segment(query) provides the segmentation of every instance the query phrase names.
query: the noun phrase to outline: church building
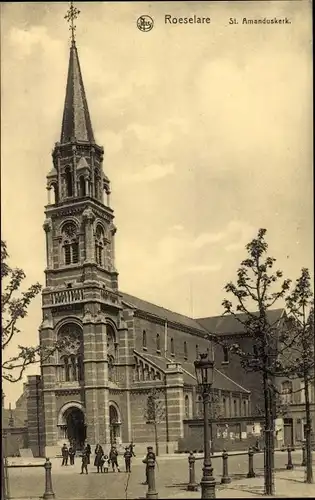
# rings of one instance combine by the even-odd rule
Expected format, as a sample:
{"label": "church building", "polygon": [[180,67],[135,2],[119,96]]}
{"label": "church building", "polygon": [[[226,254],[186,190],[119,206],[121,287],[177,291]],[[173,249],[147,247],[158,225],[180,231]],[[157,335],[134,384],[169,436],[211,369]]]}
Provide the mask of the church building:
{"label": "church building", "polygon": [[[115,256],[116,227],[114,223],[114,210],[110,201],[110,181],[107,174],[111,167],[103,164],[104,148],[96,143],[83,82],[76,42],[72,38],[60,140],[54,147],[52,155],[52,168],[47,177],[48,204],[45,208],[46,265],[45,274],[45,286],[42,292],[42,321],[39,332],[41,346],[51,348],[60,340],[66,340],[64,349],[57,351],[41,364],[41,376],[28,376],[27,393],[27,421],[30,447],[35,455],[54,456],[66,440],[74,440],[79,448],[83,443],[108,445],[114,442],[119,445],[133,442],[145,445],[154,443],[154,429],[148,420],[147,409],[153,389],[157,390],[163,415],[158,423],[160,452],[177,450],[178,439],[183,438],[184,420],[202,417],[201,396],[198,391],[193,364],[199,353],[212,350],[208,330],[202,322],[171,311],[120,291]],[[251,415],[251,392],[230,378],[227,371],[216,368],[213,387],[223,415],[227,417]]]}

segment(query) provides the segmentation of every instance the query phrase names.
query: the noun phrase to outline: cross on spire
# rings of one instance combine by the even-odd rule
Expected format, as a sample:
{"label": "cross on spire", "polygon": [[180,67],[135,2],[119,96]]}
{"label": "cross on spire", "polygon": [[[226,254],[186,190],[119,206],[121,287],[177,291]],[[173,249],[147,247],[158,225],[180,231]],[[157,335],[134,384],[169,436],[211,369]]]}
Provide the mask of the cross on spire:
{"label": "cross on spire", "polygon": [[76,26],[74,23],[80,13],[80,9],[79,11],[73,4],[73,0],[72,2],[71,0],[69,9],[67,12],[66,16],[64,16],[69,25],[69,29],[71,32],[71,41],[73,45],[75,42],[75,36]]}

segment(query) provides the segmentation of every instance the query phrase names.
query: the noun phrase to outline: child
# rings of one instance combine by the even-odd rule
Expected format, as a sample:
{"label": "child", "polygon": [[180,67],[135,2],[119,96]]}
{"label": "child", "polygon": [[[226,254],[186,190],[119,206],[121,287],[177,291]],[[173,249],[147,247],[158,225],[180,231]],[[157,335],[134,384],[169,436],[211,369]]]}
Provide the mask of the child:
{"label": "child", "polygon": [[113,472],[115,472],[115,465],[119,473],[120,471],[117,460],[118,454],[118,452],[115,446],[112,446],[112,447],[109,454],[109,459],[111,463]]}
{"label": "child", "polygon": [[124,455],[125,463],[126,472],[129,473],[131,472],[131,464],[132,452],[128,446],[127,448],[126,446]]}
{"label": "child", "polygon": [[103,455],[101,458],[101,472],[106,472],[107,474],[108,470],[108,464],[109,462],[108,457],[107,455]]}

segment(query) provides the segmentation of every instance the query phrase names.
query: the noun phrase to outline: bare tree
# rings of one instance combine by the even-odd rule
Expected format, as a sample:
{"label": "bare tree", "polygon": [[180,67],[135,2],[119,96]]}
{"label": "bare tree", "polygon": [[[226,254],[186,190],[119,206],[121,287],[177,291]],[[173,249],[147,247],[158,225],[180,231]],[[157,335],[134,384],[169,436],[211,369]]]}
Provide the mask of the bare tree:
{"label": "bare tree", "polygon": [[[274,379],[277,372],[277,354],[279,330],[279,320],[271,321],[269,311],[278,301],[285,298],[290,286],[290,280],[283,279],[283,273],[279,270],[273,271],[274,264],[276,259],[267,255],[268,245],[265,239],[266,229],[259,229],[257,237],[245,246],[248,254],[246,259],[242,261],[237,271],[237,278],[236,283],[230,282],[225,286],[225,290],[233,296],[234,303],[226,298],[222,304],[226,314],[232,314],[236,321],[240,322],[247,335],[252,338],[253,350],[249,352],[243,352],[237,343],[231,346],[232,351],[240,356],[242,367],[247,371],[255,371],[261,373],[264,398],[264,412],[265,422],[264,426],[265,452],[265,494],[273,495],[273,479],[272,475],[273,459],[273,433],[275,409],[273,404],[274,386]],[[219,339],[213,336],[213,340],[219,342]],[[252,312],[253,308],[257,312]]]}
{"label": "bare tree", "polygon": [[18,345],[16,355],[5,358],[5,351],[10,345],[13,339],[17,337],[21,332],[17,325],[19,321],[26,317],[31,303],[40,292],[42,287],[38,282],[32,285],[24,291],[21,291],[24,279],[26,278],[25,272],[20,268],[12,268],[8,263],[8,254],[6,242],[1,240],[1,278],[2,282],[1,305],[1,325],[2,333],[1,337],[2,347],[2,379],[14,383],[21,380],[27,367],[34,364],[49,358],[55,350],[60,348],[64,345],[64,341],[56,342],[52,348],[45,348],[39,345],[35,346],[28,346]]}
{"label": "bare tree", "polygon": [[158,430],[158,426],[165,418],[166,414],[164,401],[160,397],[161,392],[154,388],[150,390],[147,400],[147,406],[145,410],[145,414],[144,416],[146,420],[147,424],[150,424],[154,426],[155,443],[155,450],[157,457],[159,454],[159,445]]}
{"label": "bare tree", "polygon": [[314,357],[314,310],[313,293],[311,287],[310,273],[308,269],[302,268],[300,277],[296,280],[294,288],[290,294],[286,299],[286,305],[288,320],[287,327],[283,332],[281,338],[282,347],[281,352],[282,355],[279,361],[279,370],[280,374],[290,379],[299,379],[302,383],[302,387],[293,392],[304,392],[305,398],[304,403],[305,407],[306,421],[305,431],[306,437],[306,483],[313,483],[312,458],[312,426],[310,397],[311,385],[314,381],[314,372],[315,368]]}

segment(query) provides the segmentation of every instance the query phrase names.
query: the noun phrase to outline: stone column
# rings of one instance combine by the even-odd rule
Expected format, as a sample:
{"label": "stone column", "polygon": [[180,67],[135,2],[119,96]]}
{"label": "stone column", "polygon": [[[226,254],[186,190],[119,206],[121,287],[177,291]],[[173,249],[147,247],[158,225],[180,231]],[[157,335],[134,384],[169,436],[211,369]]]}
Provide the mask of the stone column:
{"label": "stone column", "polygon": [[52,230],[52,222],[50,218],[47,218],[44,223],[43,228],[45,230],[46,236],[46,256],[47,268],[52,268],[53,266],[53,251]]}
{"label": "stone column", "polygon": [[183,424],[184,414],[184,395],[183,390],[184,386],[182,369],[180,363],[168,363],[166,371],[166,389],[167,395],[168,421],[169,441],[174,443],[174,446],[177,443],[178,439],[184,437],[184,428]]}
{"label": "stone column", "polygon": [[94,250],[93,224],[95,219],[95,216],[91,208],[86,208],[83,213],[83,218],[85,225],[85,247],[86,257],[85,262],[86,262],[90,263],[95,261]]}
{"label": "stone column", "polygon": [[83,320],[84,355],[84,374],[85,396],[87,435],[86,440],[91,446],[96,444],[99,440],[98,404],[97,397],[97,377],[96,358],[95,329],[94,317],[92,315],[93,311],[93,304],[85,304],[85,310]]}

